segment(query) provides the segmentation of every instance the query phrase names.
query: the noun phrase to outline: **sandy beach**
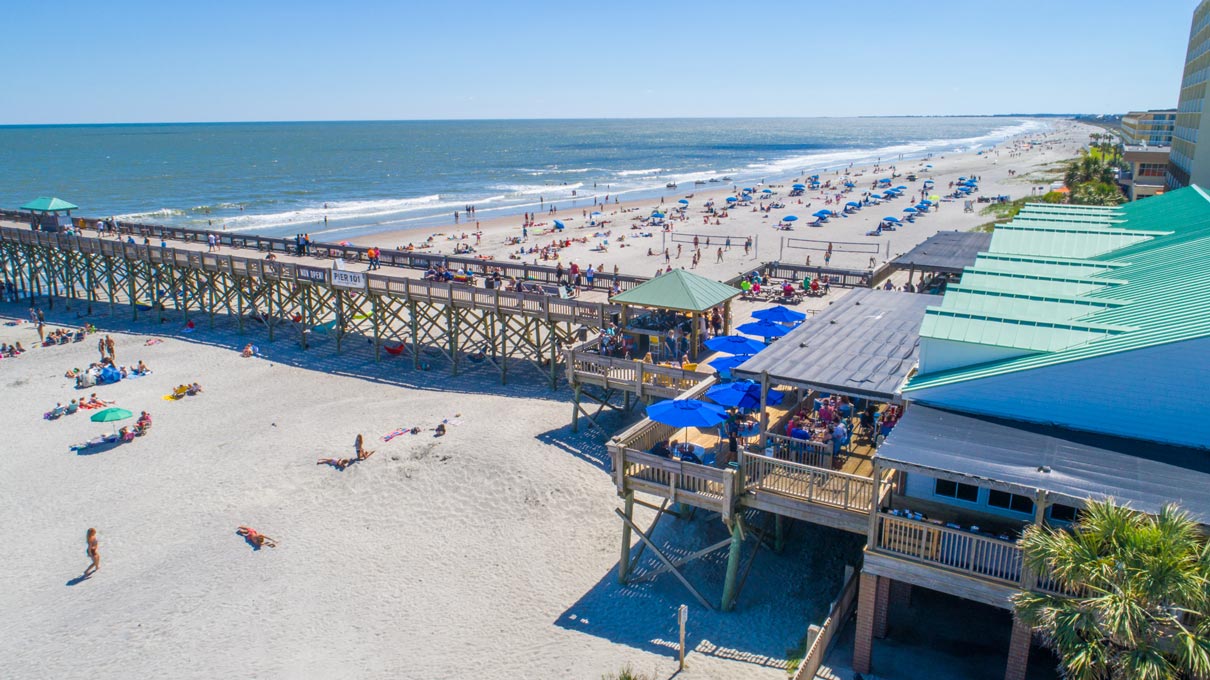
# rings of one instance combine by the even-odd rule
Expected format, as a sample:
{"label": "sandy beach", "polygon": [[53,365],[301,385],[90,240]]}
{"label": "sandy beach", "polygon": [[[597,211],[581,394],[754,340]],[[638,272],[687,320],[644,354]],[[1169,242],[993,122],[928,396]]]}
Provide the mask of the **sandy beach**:
{"label": "sandy beach", "polygon": [[[0,359],[0,405],[7,442],[0,466],[4,486],[0,562],[7,586],[0,593],[0,677],[343,678],[598,678],[626,666],[664,678],[675,675],[676,608],[690,603],[688,678],[784,678],[786,659],[837,592],[845,559],[854,559],[861,545],[841,532],[796,523],[784,553],[760,553],[735,613],[724,614],[702,609],[672,577],[621,588],[615,579],[620,533],[601,430],[570,431],[570,394],[522,371],[505,387],[486,365],[459,374],[413,370],[405,360],[375,362],[369,345],[337,353],[322,341],[307,352],[289,341],[239,334],[230,320],[186,334],[178,323],[131,322],[125,309],[82,318],[76,311],[46,310],[48,327],[79,327],[87,320],[115,339],[117,364],[147,363],[152,374],[80,391],[63,372],[98,360],[95,334],[76,344],[39,348],[27,305],[0,304],[0,341],[32,348],[19,357]],[[701,203],[728,193],[681,186],[664,205],[693,192],[687,221],[674,224],[677,233],[759,235],[759,248],[745,260],[738,242],[719,264],[709,252],[698,272],[724,279],[755,263],[777,259],[782,236],[882,244],[880,262],[945,229],[968,229],[991,219],[951,202],[896,232],[867,238],[881,216],[900,214],[907,197],[813,229],[804,225],[811,212],[827,206],[817,192],[779,212],[801,217],[794,232],[775,231],[776,213],[734,212],[719,225],[701,225]],[[1017,139],[981,155],[961,154],[899,164],[897,172],[935,178],[939,193],[960,175],[979,175],[981,195],[1028,196],[1037,169],[1075,155],[1089,128],[1058,120],[1028,151]],[[649,276],[665,262],[646,254],[661,238],[633,238],[628,219],[661,205],[645,201],[604,209],[614,236],[625,234],[627,247],[592,253],[597,238],[562,251],[561,259]],[[47,421],[42,413],[92,392],[137,414],[146,409],[155,419],[149,434],[122,445],[73,450],[73,446],[115,428],[90,421],[86,411]],[[687,554],[727,535],[717,516],[663,522],[653,538],[675,554]],[[481,222],[479,253],[506,259],[521,220],[511,217]],[[384,248],[474,228],[473,224],[357,239]],[[722,586],[722,554],[689,567],[688,576],[713,593]],[[341,471],[315,462],[322,457],[350,457],[359,432],[376,454]],[[102,568],[86,581],[85,531],[97,527]],[[554,215],[567,224],[566,237],[592,236],[581,213],[586,206]],[[250,526],[279,543],[257,551],[235,531]],[[838,252],[832,266],[865,268],[870,255]],[[205,391],[177,400],[164,399],[176,385],[198,381]],[[857,179],[859,193],[881,176],[866,169]],[[238,349],[257,340],[262,356],[242,358]],[[608,413],[601,422],[612,432],[625,422]],[[382,440],[389,432],[414,426],[421,432]],[[796,250],[780,259],[801,263],[808,251]],[[530,240],[540,244],[553,237],[533,231]],[[643,509],[637,522],[648,525],[653,514]],[[445,253],[458,242],[437,239]]]}

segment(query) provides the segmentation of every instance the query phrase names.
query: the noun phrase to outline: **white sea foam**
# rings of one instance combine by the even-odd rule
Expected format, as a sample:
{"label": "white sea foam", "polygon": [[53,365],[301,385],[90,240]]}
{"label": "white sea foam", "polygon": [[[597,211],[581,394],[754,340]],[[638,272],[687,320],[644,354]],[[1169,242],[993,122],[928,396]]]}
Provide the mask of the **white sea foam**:
{"label": "white sea foam", "polygon": [[614,175],[621,177],[631,176],[654,175],[665,170],[662,168],[650,168],[648,169],[628,170],[615,172]]}
{"label": "white sea foam", "polygon": [[135,222],[146,219],[151,218],[176,217],[186,215],[185,211],[179,209],[169,208],[163,208],[153,211],[140,212],[115,215],[115,219],[122,221],[130,221]]}
{"label": "white sea foam", "polygon": [[325,217],[330,221],[379,218],[416,210],[436,209],[445,205],[462,205],[458,203],[441,204],[440,195],[435,194],[416,198],[360,201],[349,201],[329,202],[326,207],[322,205],[305,207],[281,212],[264,214],[243,214],[222,219],[229,231],[245,231],[298,224],[302,225],[321,223]]}
{"label": "white sea foam", "polygon": [[509,195],[516,196],[544,195],[559,196],[565,193],[570,194],[570,191],[579,189],[583,187],[583,183],[578,182],[570,184],[553,184],[533,185],[527,184],[517,185],[513,184],[497,185],[493,186],[492,189],[508,192]]}

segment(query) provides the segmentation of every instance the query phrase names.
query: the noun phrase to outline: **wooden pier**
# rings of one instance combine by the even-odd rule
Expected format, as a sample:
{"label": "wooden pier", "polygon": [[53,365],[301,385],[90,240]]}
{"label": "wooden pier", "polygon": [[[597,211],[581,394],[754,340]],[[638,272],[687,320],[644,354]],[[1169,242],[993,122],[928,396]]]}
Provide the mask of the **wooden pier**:
{"label": "wooden pier", "polygon": [[510,359],[521,359],[537,368],[554,387],[560,376],[561,348],[573,345],[587,328],[601,328],[618,310],[610,304],[428,281],[370,272],[350,272],[279,261],[0,227],[0,269],[32,299],[45,296],[51,306],[59,298],[69,309],[77,305],[91,313],[97,305],[108,305],[111,315],[120,307],[129,308],[132,320],[148,314],[161,320],[206,321],[213,327],[219,315],[235,320],[241,333],[250,326],[262,328],[272,342],[283,334],[306,349],[314,332],[327,333],[339,353],[351,335],[371,339],[378,359],[384,349],[407,355],[418,368],[427,356],[444,356],[456,373],[467,361],[490,362],[507,382]]}

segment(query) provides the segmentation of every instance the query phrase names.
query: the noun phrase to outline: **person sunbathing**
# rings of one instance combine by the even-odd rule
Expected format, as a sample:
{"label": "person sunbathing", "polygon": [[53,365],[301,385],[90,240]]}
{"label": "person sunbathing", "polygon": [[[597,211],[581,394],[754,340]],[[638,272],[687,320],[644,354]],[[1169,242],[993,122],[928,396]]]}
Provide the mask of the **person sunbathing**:
{"label": "person sunbathing", "polygon": [[202,392],[203,391],[199,383],[195,382],[187,387],[186,394],[192,396]]}
{"label": "person sunbathing", "polygon": [[115,403],[110,401],[101,400],[98,398],[96,393],[92,393],[87,401],[87,405],[92,407],[96,407],[108,405]]}
{"label": "person sunbathing", "polygon": [[74,368],[65,372],[65,378],[73,379],[81,374],[81,370],[78,368]]}
{"label": "person sunbathing", "polygon": [[248,527],[240,526],[236,530],[237,535],[243,536],[248,543],[259,549],[263,547],[276,547],[276,542],[272,539],[259,533],[254,529]]}
{"label": "person sunbathing", "polygon": [[247,358],[254,356],[256,352],[256,348],[249,342],[242,351],[241,354],[242,357]]}
{"label": "person sunbathing", "polygon": [[439,423],[435,430],[436,433],[435,436],[444,436],[446,433],[446,427],[445,423]]}
{"label": "person sunbathing", "polygon": [[140,435],[145,434],[147,430],[149,430],[152,424],[152,419],[148,412],[142,411],[140,416],[136,423],[135,430],[135,435]]}
{"label": "person sunbathing", "polygon": [[342,471],[354,463],[363,459],[359,457],[355,459],[343,458],[322,458],[317,461],[317,465],[330,465],[338,470]]}
{"label": "person sunbathing", "polygon": [[145,375],[151,372],[142,360],[139,360],[137,365],[135,369],[134,368],[134,373],[138,375]]}
{"label": "person sunbathing", "polygon": [[180,385],[173,389],[172,397],[178,399],[188,394],[189,386],[184,384]]}

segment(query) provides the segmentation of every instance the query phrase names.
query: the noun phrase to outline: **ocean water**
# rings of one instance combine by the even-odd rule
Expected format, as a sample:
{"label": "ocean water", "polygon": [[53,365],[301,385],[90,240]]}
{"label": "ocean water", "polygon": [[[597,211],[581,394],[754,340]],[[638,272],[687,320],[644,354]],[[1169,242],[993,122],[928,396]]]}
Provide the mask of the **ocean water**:
{"label": "ocean water", "polygon": [[36,196],[54,195],[82,206],[79,214],[286,236],[305,230],[323,241],[450,221],[454,211],[473,203],[480,219],[550,207],[586,206],[608,195],[610,201],[669,194],[665,184],[678,183],[677,193],[792,178],[803,173],[956,151],[987,148],[1012,135],[1044,131],[1049,126],[1042,120],[1003,118],[817,118],[809,119],[725,119],[441,121],[20,126],[0,126],[0,207],[14,208]]}

